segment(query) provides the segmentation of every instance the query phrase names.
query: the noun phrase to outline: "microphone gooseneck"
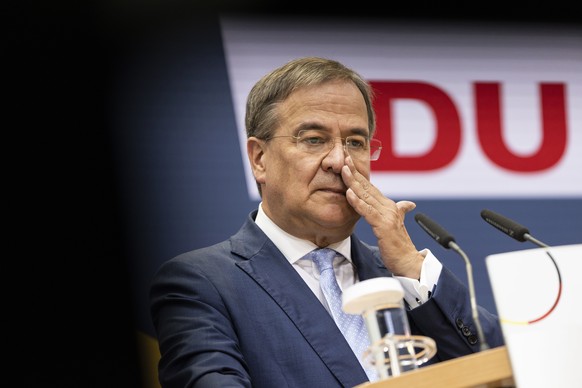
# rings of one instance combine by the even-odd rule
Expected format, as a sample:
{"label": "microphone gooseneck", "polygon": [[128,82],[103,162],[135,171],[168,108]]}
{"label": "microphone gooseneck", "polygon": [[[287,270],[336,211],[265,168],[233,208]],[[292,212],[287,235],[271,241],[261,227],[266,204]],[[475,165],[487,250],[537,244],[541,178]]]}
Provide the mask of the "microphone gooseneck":
{"label": "microphone gooseneck", "polygon": [[480,350],[484,350],[489,349],[480,322],[479,318],[473,279],[472,266],[468,257],[455,241],[453,236],[437,223],[424,214],[420,213],[416,213],[414,219],[421,227],[428,234],[436,241],[446,249],[452,249],[460,255],[465,262],[471,304],[472,316],[476,326],[477,332],[480,342]]}
{"label": "microphone gooseneck", "polygon": [[481,212],[481,216],[485,221],[499,230],[520,242],[529,241],[543,248],[548,248],[549,246],[530,235],[529,229],[513,220],[493,211],[484,208]]}

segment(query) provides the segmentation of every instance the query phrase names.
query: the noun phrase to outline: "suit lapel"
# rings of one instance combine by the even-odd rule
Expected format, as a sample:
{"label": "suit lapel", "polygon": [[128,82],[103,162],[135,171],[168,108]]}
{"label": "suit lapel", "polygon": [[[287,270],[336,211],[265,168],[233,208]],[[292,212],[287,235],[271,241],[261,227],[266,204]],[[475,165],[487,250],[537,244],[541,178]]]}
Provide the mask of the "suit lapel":
{"label": "suit lapel", "polygon": [[[237,264],[245,272],[277,303],[316,353],[343,386],[352,387],[367,381],[367,376],[332,318],[296,271],[276,247],[254,223],[252,214],[237,234],[230,239],[233,253],[245,258]],[[381,263],[379,256],[359,241],[356,237],[352,235],[352,256],[361,280],[381,276],[390,276]],[[313,322],[324,322],[324,325],[313,325]]]}
{"label": "suit lapel", "polygon": [[[343,386],[352,387],[367,381],[367,377],[354,354],[330,315],[296,271],[282,254],[255,224],[247,223],[231,240],[233,253],[248,258],[236,264],[245,272],[277,303],[288,317],[293,326],[300,331],[313,350]],[[324,322],[320,325],[313,325],[313,322]]]}
{"label": "suit lapel", "polygon": [[351,239],[352,243],[351,251],[353,262],[357,270],[360,281],[378,277],[391,277],[392,275],[383,264],[379,251],[376,247],[371,247],[363,243],[353,234]]}

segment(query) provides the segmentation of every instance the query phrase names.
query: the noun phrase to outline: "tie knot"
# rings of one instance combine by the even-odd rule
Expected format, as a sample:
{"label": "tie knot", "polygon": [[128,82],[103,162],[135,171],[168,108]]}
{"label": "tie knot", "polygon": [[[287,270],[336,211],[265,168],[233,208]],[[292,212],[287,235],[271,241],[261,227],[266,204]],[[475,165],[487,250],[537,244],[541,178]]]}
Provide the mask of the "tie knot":
{"label": "tie knot", "polygon": [[317,267],[320,273],[325,270],[333,268],[333,260],[336,255],[336,251],[328,248],[322,248],[320,249],[316,249],[310,252],[309,256],[313,261]]}

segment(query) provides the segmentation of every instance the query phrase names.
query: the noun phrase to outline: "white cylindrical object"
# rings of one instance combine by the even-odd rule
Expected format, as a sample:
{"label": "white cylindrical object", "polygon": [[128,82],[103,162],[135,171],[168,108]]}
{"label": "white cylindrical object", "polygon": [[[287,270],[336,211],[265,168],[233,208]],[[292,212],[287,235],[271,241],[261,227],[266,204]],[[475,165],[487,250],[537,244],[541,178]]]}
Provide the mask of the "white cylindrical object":
{"label": "white cylindrical object", "polygon": [[395,303],[400,303],[404,296],[404,291],[400,283],[397,279],[390,277],[378,277],[359,282],[350,287],[343,292],[342,303],[342,307],[344,311],[350,314],[363,314],[366,310],[375,309],[379,306]]}
{"label": "white cylindrical object", "polygon": [[348,313],[362,315],[365,321],[370,341],[369,354],[369,360],[375,367],[378,373],[378,377],[382,380],[391,376],[397,376],[406,371],[416,369],[414,349],[406,345],[410,340],[410,330],[403,301],[404,291],[399,281],[392,277],[380,277],[370,279],[357,283],[343,292],[342,303],[343,310]]}

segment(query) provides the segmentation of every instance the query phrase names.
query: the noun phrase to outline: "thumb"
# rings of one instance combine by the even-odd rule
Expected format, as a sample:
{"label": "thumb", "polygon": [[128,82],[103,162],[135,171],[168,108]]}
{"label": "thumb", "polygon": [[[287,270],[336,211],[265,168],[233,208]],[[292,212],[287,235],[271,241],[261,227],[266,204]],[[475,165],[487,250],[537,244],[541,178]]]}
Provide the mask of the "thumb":
{"label": "thumb", "polygon": [[404,214],[405,214],[415,209],[416,205],[415,203],[411,201],[404,200],[396,203],[397,208]]}

